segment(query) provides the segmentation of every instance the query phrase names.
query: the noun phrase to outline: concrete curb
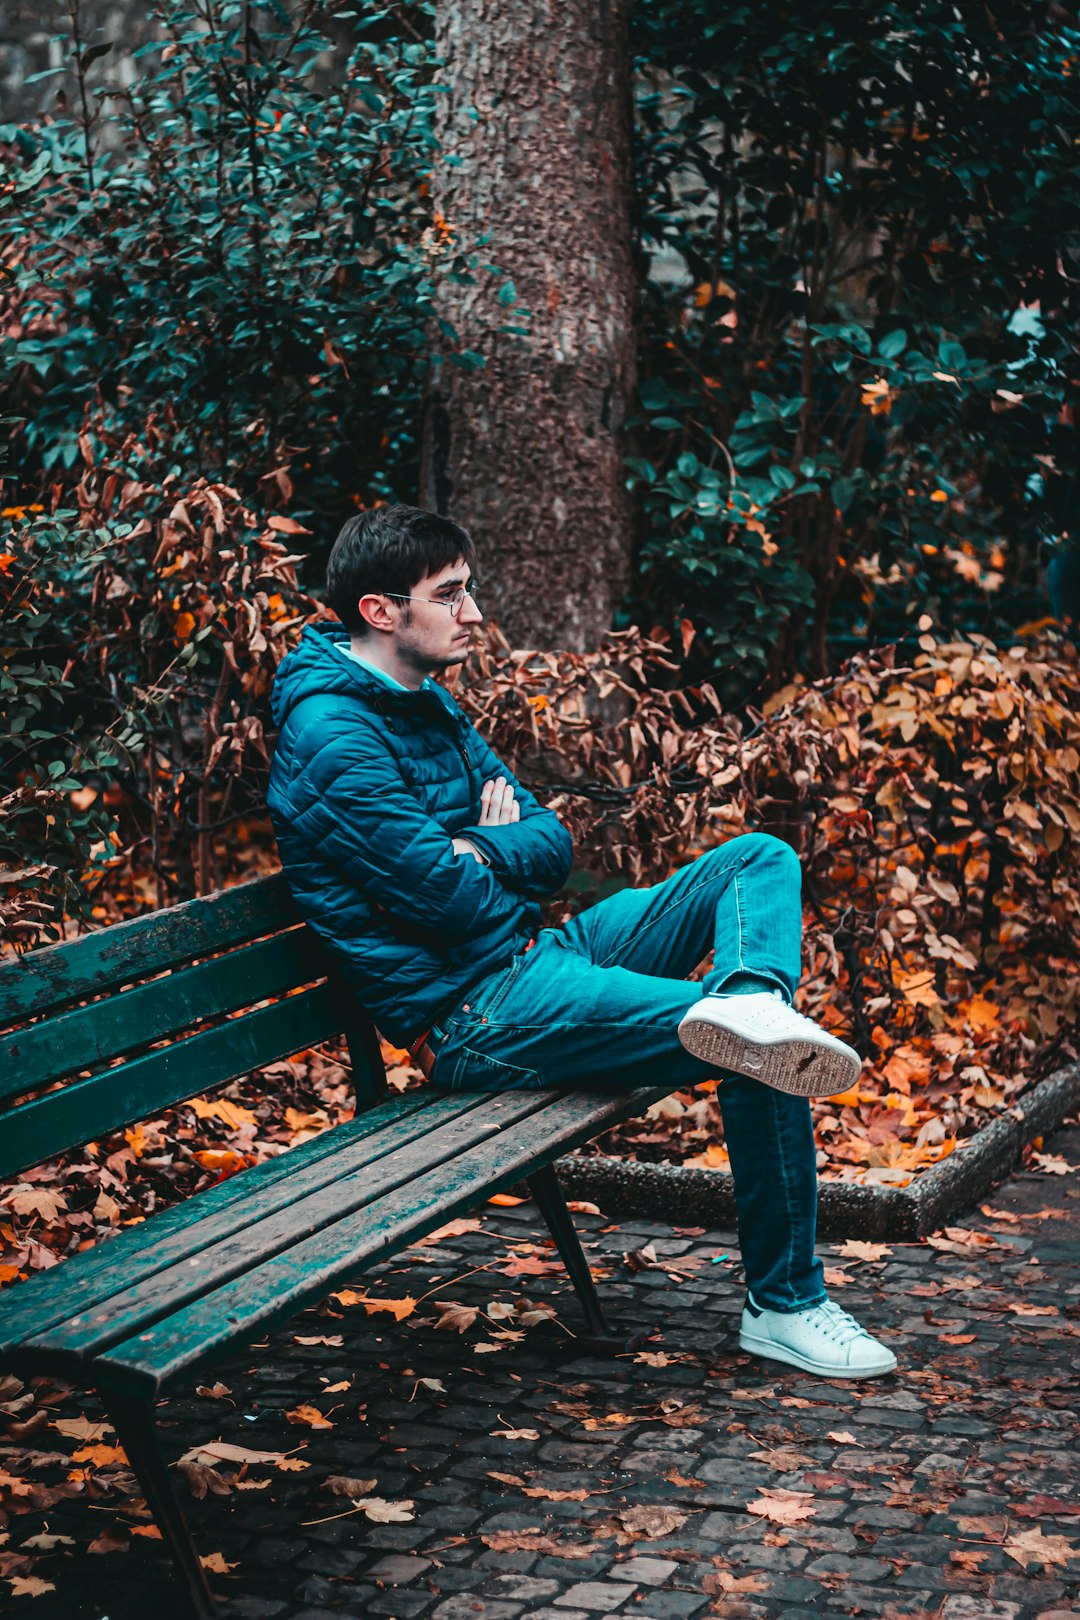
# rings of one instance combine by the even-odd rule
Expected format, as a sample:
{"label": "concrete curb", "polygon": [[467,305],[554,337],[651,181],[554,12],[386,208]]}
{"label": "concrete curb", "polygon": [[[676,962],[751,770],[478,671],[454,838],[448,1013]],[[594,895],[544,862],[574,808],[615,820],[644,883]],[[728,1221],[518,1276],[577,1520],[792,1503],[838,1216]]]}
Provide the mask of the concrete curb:
{"label": "concrete curb", "polygon": [[[1061,1069],[1026,1092],[1014,1106],[904,1188],[823,1181],[819,1185],[818,1234],[825,1239],[852,1237],[879,1240],[912,1240],[924,1236],[964,1212],[1019,1163],[1022,1151],[1035,1138],[1050,1135],[1080,1102],[1080,1063]],[[555,1166],[568,1197],[596,1202],[606,1215],[661,1220],[672,1224],[735,1227],[735,1202],[732,1178],[728,1172],[599,1156],[561,1158]]]}

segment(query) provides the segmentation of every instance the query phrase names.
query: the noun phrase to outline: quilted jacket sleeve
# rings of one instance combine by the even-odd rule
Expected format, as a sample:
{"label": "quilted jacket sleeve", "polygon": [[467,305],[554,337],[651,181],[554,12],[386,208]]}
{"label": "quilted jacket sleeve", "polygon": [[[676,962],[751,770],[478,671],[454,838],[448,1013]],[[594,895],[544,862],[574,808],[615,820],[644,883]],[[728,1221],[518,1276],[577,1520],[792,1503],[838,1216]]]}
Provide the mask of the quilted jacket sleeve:
{"label": "quilted jacket sleeve", "polygon": [[561,889],[571,871],[573,851],[571,835],[552,811],[542,806],[529,791],[522,786],[475,729],[470,728],[470,752],[485,781],[501,775],[510,783],[520,807],[520,821],[503,825],[465,827],[458,834],[474,844],[490,861],[492,869],[505,885],[532,900],[538,900]]}
{"label": "quilted jacket sleeve", "polygon": [[518,911],[521,901],[500,883],[494,871],[455,853],[450,834],[424,810],[405,783],[391,754],[366,726],[329,727],[319,733],[318,746],[297,780],[290,784],[285,812],[296,829],[370,899],[396,920],[453,944],[481,935],[505,915]]}

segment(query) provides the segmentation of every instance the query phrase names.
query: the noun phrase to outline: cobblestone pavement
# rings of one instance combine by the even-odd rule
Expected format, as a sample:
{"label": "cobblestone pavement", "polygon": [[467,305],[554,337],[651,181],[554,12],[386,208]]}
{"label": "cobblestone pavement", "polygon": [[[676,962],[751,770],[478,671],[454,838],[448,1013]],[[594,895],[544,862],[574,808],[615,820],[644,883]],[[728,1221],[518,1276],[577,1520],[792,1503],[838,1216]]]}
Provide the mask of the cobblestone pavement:
{"label": "cobblestone pavement", "polygon": [[[355,1284],[376,1300],[419,1300],[407,1319],[349,1302],[310,1312],[161,1412],[169,1456],[215,1440],[291,1456],[302,1468],[216,1462],[231,1491],[190,1503],[199,1550],[231,1568],[213,1577],[230,1620],[325,1620],[338,1615],[440,1620],[626,1620],[679,1620],[700,1615],[795,1620],[826,1614],[971,1620],[1061,1620],[1077,1612],[1080,1536],[1075,1429],[1080,1337],[1080,1174],[1019,1173],[935,1245],[822,1246],[832,1292],[898,1352],[898,1374],[862,1385],[827,1382],[746,1357],[733,1345],[743,1289],[731,1235],[579,1216],[605,1298],[622,1329],[656,1328],[643,1352],[601,1359],[553,1327],[507,1314],[521,1300],[554,1307],[569,1329],[581,1319],[530,1206],[484,1209],[481,1227],[416,1250]],[[92,1495],[10,1521],[9,1550],[42,1530],[75,1538],[41,1557],[35,1569],[56,1591],[11,1601],[40,1620],[168,1620],[184,1611],[159,1542],[134,1533],[140,1521],[104,1470]],[[325,1487],[332,1475],[359,1480],[366,1499],[387,1501],[403,1521],[380,1523]],[[436,1301],[481,1308],[463,1331],[435,1331]],[[1080,1127],[1067,1127],[1045,1149],[1080,1166]],[[333,1427],[309,1428],[294,1415],[314,1407]],[[50,1431],[32,1444],[76,1448]],[[57,1413],[93,1411],[71,1396]],[[232,1394],[211,1394],[215,1376]]]}

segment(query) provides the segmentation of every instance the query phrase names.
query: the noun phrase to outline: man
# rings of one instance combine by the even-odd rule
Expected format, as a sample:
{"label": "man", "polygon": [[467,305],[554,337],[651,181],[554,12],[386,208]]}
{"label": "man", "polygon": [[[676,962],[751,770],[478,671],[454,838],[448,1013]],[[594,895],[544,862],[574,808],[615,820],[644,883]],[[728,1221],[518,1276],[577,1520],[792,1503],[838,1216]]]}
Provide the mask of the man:
{"label": "man", "polygon": [[[734,838],[652,888],[622,891],[558,928],[541,928],[539,901],[561,889],[571,869],[571,839],[556,817],[523,788],[432,676],[462,663],[482,614],[475,598],[474,547],[467,533],[447,518],[394,505],[362,513],[344,526],[329,559],[326,596],[340,623],[313,623],[279,668],[272,698],[279,739],[271,773],[269,804],[284,868],[301,912],[334,953],[343,975],[385,1036],[411,1049],[434,1084],[463,1091],[557,1086],[599,1089],[691,1085],[715,1073],[735,1186],[748,1296],[741,1323],[741,1347],[824,1376],[868,1377],[893,1371],[896,1357],[827,1298],[815,1254],[816,1162],[808,1096],[845,1090],[861,1073],[857,1053],[791,1007],[801,970],[800,865],[788,844],[757,832]],[[701,985],[685,979],[712,949],[715,964]]]}

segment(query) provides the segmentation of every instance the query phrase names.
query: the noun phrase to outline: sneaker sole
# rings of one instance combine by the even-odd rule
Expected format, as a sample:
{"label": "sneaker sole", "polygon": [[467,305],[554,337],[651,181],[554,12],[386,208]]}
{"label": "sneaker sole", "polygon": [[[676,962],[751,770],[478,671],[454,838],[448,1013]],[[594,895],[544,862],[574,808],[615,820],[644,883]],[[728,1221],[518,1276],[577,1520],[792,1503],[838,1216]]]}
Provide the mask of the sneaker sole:
{"label": "sneaker sole", "polygon": [[694,1055],[717,1067],[760,1080],[775,1089],[798,1096],[827,1096],[847,1090],[859,1079],[861,1073],[845,1055],[808,1041],[788,1040],[766,1045],[736,1034],[708,1020],[688,1018],[680,1024],[678,1032],[681,1044]]}
{"label": "sneaker sole", "polygon": [[884,1376],[896,1370],[897,1364],[896,1356],[890,1356],[890,1361],[883,1365],[867,1367],[847,1367],[821,1363],[792,1349],[776,1345],[772,1340],[761,1340],[741,1331],[739,1338],[740,1348],[755,1355],[794,1366],[801,1370],[829,1378],[850,1379],[870,1378]]}

